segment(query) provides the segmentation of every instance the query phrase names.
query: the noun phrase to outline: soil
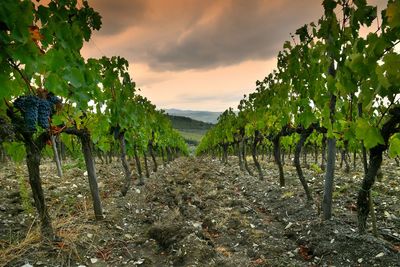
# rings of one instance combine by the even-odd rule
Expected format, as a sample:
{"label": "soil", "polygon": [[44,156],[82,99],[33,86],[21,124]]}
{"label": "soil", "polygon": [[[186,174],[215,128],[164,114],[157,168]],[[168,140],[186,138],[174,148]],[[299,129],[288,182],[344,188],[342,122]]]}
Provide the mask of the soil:
{"label": "soil", "polygon": [[125,197],[121,197],[123,174],[120,162],[96,165],[105,215],[104,221],[94,221],[87,178],[80,162],[64,161],[64,178],[57,178],[54,162],[43,162],[41,169],[47,204],[57,233],[63,240],[55,243],[41,240],[36,213],[29,195],[25,166],[12,163],[3,165],[0,172],[0,266],[166,266],[400,266],[400,169],[393,161],[385,160],[382,180],[375,185],[373,193],[377,219],[378,237],[357,234],[356,221],[356,197],[362,176],[361,163],[349,175],[340,170],[336,170],[333,220],[321,221],[320,207],[323,191],[323,173],[316,167],[304,170],[313,193],[314,203],[307,203],[293,166],[286,164],[285,171],[287,186],[280,188],[277,167],[272,163],[262,162],[266,179],[262,181],[241,171],[234,156],[229,158],[229,163],[224,165],[214,158],[179,158],[148,177],[144,186],[134,186]]}

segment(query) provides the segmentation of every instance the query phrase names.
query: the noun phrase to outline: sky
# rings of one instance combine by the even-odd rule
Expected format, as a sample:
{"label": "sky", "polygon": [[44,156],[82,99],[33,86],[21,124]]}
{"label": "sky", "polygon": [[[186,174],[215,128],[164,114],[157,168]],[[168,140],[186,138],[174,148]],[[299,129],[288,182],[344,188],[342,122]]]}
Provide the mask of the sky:
{"label": "sky", "polygon": [[[86,43],[81,51],[84,57],[121,56],[127,59],[130,64],[129,72],[140,90],[140,94],[145,96],[159,108],[171,108],[214,111],[223,111],[229,107],[236,108],[243,95],[255,91],[255,81],[261,80],[275,68],[277,54],[282,48],[284,42],[291,39],[290,35],[303,25],[319,19],[323,15],[322,0],[171,0],[89,0],[89,4],[102,16],[102,27],[100,31],[94,32],[90,41]],[[386,6],[387,0],[371,0],[367,2],[378,6],[378,12]]]}

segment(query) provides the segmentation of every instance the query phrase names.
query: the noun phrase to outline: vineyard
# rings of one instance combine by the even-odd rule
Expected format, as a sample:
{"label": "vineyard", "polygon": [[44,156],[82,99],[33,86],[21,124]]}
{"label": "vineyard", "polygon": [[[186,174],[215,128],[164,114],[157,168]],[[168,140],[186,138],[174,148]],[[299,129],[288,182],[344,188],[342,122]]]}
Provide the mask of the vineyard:
{"label": "vineyard", "polygon": [[5,0],[0,3],[0,167],[0,266],[333,266],[400,266],[400,122],[400,0],[390,1],[380,14],[364,0],[324,0],[322,19],[300,27],[278,54],[276,70],[257,82],[255,91],[241,99],[236,111],[230,108],[223,112],[214,126],[206,132],[197,147],[195,155],[190,155],[185,139],[173,127],[167,115],[139,93],[139,89],[129,73],[129,62],[122,57],[83,58],[81,48],[102,25],[101,16],[85,1],[50,1],[44,5],[39,2]]}

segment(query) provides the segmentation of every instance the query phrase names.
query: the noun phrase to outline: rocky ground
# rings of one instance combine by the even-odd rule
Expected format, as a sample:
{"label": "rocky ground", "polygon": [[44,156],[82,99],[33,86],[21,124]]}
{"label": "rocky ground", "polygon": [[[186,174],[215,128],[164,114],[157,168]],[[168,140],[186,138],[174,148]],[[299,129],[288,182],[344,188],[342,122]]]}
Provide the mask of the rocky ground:
{"label": "rocky ground", "polygon": [[29,195],[30,190],[26,180],[26,171],[24,165],[4,164],[0,170],[0,266],[224,266],[400,266],[400,168],[393,162],[386,159],[383,180],[376,184],[373,191],[379,236],[375,238],[371,235],[359,236],[356,230],[356,208],[355,201],[362,173],[359,169],[345,175],[340,169],[336,174],[334,198],[334,216],[332,220],[323,222],[319,213],[322,194],[323,173],[316,167],[304,171],[313,191],[314,203],[307,203],[293,166],[285,165],[287,187],[279,188],[277,168],[271,163],[263,163],[266,178],[262,181],[241,171],[233,157],[226,166],[212,158],[181,158],[171,163],[150,176],[144,186],[134,186],[125,198],[121,196],[122,168],[118,162],[97,165],[101,194],[106,218],[99,222],[94,221],[88,185],[83,166],[78,162],[64,162],[64,178],[57,178],[53,162],[45,162],[41,168],[46,198],[53,220],[53,224],[62,241],[55,243],[41,242],[37,225],[38,220]]}

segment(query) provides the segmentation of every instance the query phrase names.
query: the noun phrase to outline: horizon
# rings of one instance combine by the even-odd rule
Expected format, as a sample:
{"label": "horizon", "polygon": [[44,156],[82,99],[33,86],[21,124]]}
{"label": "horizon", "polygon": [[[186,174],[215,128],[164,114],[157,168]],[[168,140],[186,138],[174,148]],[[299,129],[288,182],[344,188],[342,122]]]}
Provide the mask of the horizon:
{"label": "horizon", "polygon": [[175,110],[185,112],[207,112],[216,113],[220,113],[224,112],[224,110],[222,111],[217,111],[201,110],[185,109],[173,108],[169,108],[163,109],[165,108],[159,108],[166,111],[169,110]]}

